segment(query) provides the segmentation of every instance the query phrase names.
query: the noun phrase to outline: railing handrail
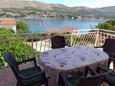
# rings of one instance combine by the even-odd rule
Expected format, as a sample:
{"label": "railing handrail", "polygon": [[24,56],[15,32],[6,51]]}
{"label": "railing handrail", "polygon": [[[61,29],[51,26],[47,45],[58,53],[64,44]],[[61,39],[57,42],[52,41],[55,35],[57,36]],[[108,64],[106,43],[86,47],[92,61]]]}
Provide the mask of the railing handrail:
{"label": "railing handrail", "polygon": [[14,34],[16,33],[12,34],[0,34],[0,36],[15,36],[16,35],[21,36],[24,35],[22,36],[27,35],[33,35],[37,34],[35,35],[40,34],[46,34],[43,32],[36,32],[34,33],[22,33]]}
{"label": "railing handrail", "polygon": [[100,30],[97,28],[93,29],[82,29],[74,30],[74,32],[79,31],[91,31],[94,30],[92,31],[96,30]]}
{"label": "railing handrail", "polygon": [[74,32],[81,31],[99,31],[97,30],[102,31],[111,32],[115,33],[115,31],[103,29],[95,28],[93,29],[82,29],[74,30]]}
{"label": "railing handrail", "polygon": [[112,32],[115,33],[115,31],[110,30],[100,29],[99,30],[108,32]]}

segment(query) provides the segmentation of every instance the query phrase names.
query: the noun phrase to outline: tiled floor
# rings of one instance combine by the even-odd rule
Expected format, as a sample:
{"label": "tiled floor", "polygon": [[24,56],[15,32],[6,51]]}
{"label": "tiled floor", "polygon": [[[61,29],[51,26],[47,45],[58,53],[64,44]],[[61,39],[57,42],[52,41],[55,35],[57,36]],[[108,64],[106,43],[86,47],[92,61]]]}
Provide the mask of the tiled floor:
{"label": "tiled floor", "polygon": [[[11,69],[9,68],[3,68],[5,69],[0,69],[0,86],[16,86],[16,79]],[[52,78],[50,79],[49,79],[48,83],[49,81],[49,86],[56,86],[54,82],[51,81],[53,81]],[[29,67],[31,65],[23,65],[25,66],[21,67],[22,68]]]}
{"label": "tiled floor", "polygon": [[16,86],[16,79],[13,74],[11,69],[9,68],[4,68],[6,69],[1,69],[0,72],[0,86]]}

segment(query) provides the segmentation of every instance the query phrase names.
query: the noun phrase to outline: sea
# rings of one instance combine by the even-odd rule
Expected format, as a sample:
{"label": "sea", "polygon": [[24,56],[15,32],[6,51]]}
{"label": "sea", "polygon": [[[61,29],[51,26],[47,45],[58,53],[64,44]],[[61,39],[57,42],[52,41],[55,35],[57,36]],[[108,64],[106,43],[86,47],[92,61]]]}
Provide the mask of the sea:
{"label": "sea", "polygon": [[108,20],[106,19],[102,19],[104,18],[100,19],[88,18],[90,19],[86,18],[88,19],[76,19],[62,18],[56,18],[42,17],[28,17],[26,18],[17,18],[17,20],[22,20],[28,23],[29,27],[28,29],[33,32],[43,32],[47,29],[63,29],[65,27],[76,27],[81,30],[82,29],[91,29],[95,27],[99,23],[106,21]]}

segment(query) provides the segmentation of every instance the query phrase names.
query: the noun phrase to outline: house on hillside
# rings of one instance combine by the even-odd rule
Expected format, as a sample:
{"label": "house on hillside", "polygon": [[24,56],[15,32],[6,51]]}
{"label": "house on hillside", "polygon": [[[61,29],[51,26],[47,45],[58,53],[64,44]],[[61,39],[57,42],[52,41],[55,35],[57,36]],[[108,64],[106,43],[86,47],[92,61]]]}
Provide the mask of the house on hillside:
{"label": "house on hillside", "polygon": [[67,26],[62,29],[45,29],[47,30],[43,31],[49,35],[53,34],[51,33],[56,33],[60,34],[68,32],[72,32],[71,33],[75,30],[76,30],[80,29],[77,27]]}
{"label": "house on hillside", "polygon": [[1,18],[0,21],[0,28],[12,29],[13,30],[16,32],[16,20],[12,18]]}

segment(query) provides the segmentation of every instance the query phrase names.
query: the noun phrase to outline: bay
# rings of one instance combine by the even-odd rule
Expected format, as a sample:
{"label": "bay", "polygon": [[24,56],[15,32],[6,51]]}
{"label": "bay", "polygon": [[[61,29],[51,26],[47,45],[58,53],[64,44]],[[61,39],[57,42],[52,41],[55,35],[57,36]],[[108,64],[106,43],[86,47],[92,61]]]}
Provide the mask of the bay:
{"label": "bay", "polygon": [[30,17],[28,18],[19,18],[16,20],[22,20],[26,21],[29,25],[29,28],[28,29],[33,32],[43,32],[47,29],[63,29],[65,27],[70,27],[68,26],[72,27],[76,27],[80,29],[91,29],[91,27],[95,27],[98,23],[106,21],[108,19],[90,19],[92,18],[88,19],[75,19],[61,18],[54,18],[40,17]]}

